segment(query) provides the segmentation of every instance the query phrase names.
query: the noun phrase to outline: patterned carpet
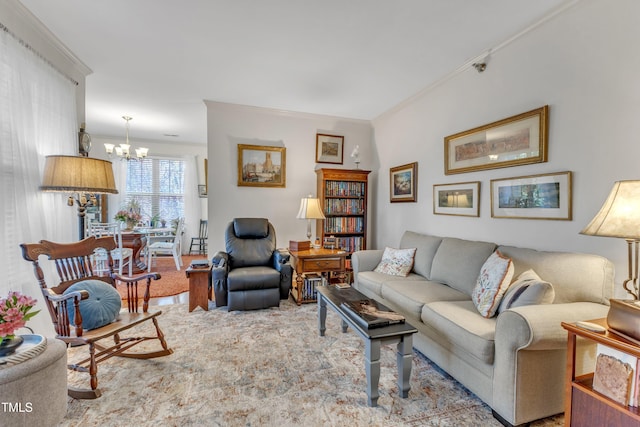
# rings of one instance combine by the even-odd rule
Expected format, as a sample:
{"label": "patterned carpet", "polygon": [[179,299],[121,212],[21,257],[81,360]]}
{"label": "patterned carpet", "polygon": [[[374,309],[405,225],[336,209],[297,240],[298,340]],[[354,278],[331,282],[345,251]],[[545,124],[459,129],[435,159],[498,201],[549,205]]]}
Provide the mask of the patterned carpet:
{"label": "patterned carpet", "polygon": [[[143,360],[113,358],[99,365],[99,381],[104,395],[97,400],[70,400],[64,426],[368,426],[501,426],[492,416],[490,409],[472,394],[429,362],[422,354],[414,353],[410,394],[405,400],[398,396],[395,355],[395,346],[383,346],[381,357],[380,397],[376,408],[367,407],[366,382],[362,340],[353,333],[341,333],[339,317],[328,310],[326,337],[319,337],[317,329],[317,308],[315,304],[298,306],[290,301],[282,301],[279,308],[246,312],[230,312],[212,307],[208,312],[198,309],[191,313],[182,304],[159,307],[164,311],[159,319],[169,344],[175,351],[172,355],[159,359]],[[78,387],[88,384],[88,374],[71,373],[69,381]],[[533,426],[558,426],[563,424],[563,417],[559,416],[536,422]],[[71,361],[86,353],[85,348],[74,348]]]}

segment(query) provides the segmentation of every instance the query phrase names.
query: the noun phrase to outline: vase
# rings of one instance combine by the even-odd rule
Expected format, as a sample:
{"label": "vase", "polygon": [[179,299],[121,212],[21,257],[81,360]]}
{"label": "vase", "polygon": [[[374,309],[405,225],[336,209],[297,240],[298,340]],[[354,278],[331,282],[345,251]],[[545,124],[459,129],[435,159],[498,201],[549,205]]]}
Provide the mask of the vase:
{"label": "vase", "polygon": [[133,230],[136,225],[137,222],[133,220],[127,220],[126,222],[126,226],[125,230],[129,231]]}
{"label": "vase", "polygon": [[24,340],[21,336],[15,336],[10,338],[5,336],[0,344],[0,357],[7,356],[15,352],[18,347],[23,344]]}

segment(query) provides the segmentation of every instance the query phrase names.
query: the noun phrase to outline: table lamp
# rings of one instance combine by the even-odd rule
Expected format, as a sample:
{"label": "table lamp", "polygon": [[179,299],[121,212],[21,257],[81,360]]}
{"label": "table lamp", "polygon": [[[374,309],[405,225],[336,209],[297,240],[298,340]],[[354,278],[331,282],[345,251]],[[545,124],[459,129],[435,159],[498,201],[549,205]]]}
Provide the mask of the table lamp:
{"label": "table lamp", "polygon": [[640,239],[640,181],[636,180],[616,181],[610,193],[600,210],[592,220],[580,233],[586,235],[623,238],[627,241],[628,251],[628,277],[623,283],[624,288],[635,300],[639,300],[638,277],[638,250]]}
{"label": "table lamp", "polygon": [[314,198],[311,194],[307,197],[301,199],[299,211],[296,217],[298,219],[307,219],[307,239],[311,240],[311,219],[325,219],[320,203],[318,198]]}
{"label": "table lamp", "polygon": [[103,194],[108,193],[117,194],[111,161],[86,157],[55,155],[46,157],[43,179],[40,191],[72,193],[69,197],[67,204],[73,206],[74,202],[78,204],[79,232],[79,240],[84,239],[84,220],[86,207],[95,203],[95,194]]}

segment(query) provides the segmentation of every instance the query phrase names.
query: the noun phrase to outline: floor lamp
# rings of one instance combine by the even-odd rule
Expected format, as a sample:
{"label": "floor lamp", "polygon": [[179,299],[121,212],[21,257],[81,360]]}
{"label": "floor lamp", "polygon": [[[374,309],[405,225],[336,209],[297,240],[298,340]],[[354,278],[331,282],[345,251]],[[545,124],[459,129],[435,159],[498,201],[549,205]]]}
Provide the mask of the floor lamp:
{"label": "floor lamp", "polygon": [[621,238],[626,240],[628,249],[628,277],[623,283],[624,289],[636,300],[640,299],[638,283],[638,264],[639,256],[638,252],[640,240],[640,181],[634,180],[616,182],[607,199],[600,210],[592,220],[580,233],[586,235]]}
{"label": "floor lamp", "polygon": [[91,206],[96,202],[95,194],[117,194],[113,172],[112,162],[88,157],[55,155],[46,157],[43,179],[40,191],[72,193],[67,200],[68,207],[77,204],[79,222],[78,233],[80,241],[84,238],[85,225],[84,223],[86,207]]}

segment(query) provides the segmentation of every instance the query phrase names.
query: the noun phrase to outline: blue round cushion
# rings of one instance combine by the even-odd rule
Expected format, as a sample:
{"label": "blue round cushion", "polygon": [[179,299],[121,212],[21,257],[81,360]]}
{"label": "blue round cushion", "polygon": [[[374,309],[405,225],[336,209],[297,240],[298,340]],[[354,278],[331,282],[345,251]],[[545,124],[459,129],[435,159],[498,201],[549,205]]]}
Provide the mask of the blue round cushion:
{"label": "blue round cushion", "polygon": [[[82,325],[83,329],[88,330],[99,328],[112,322],[116,319],[122,305],[121,297],[115,288],[105,282],[98,280],[85,280],[74,284],[64,291],[64,295],[75,291],[86,290],[89,294],[89,298],[85,300],[80,301],[80,312],[82,316]],[[75,310],[73,302],[71,300],[67,305],[68,316],[70,323],[75,325]]]}

